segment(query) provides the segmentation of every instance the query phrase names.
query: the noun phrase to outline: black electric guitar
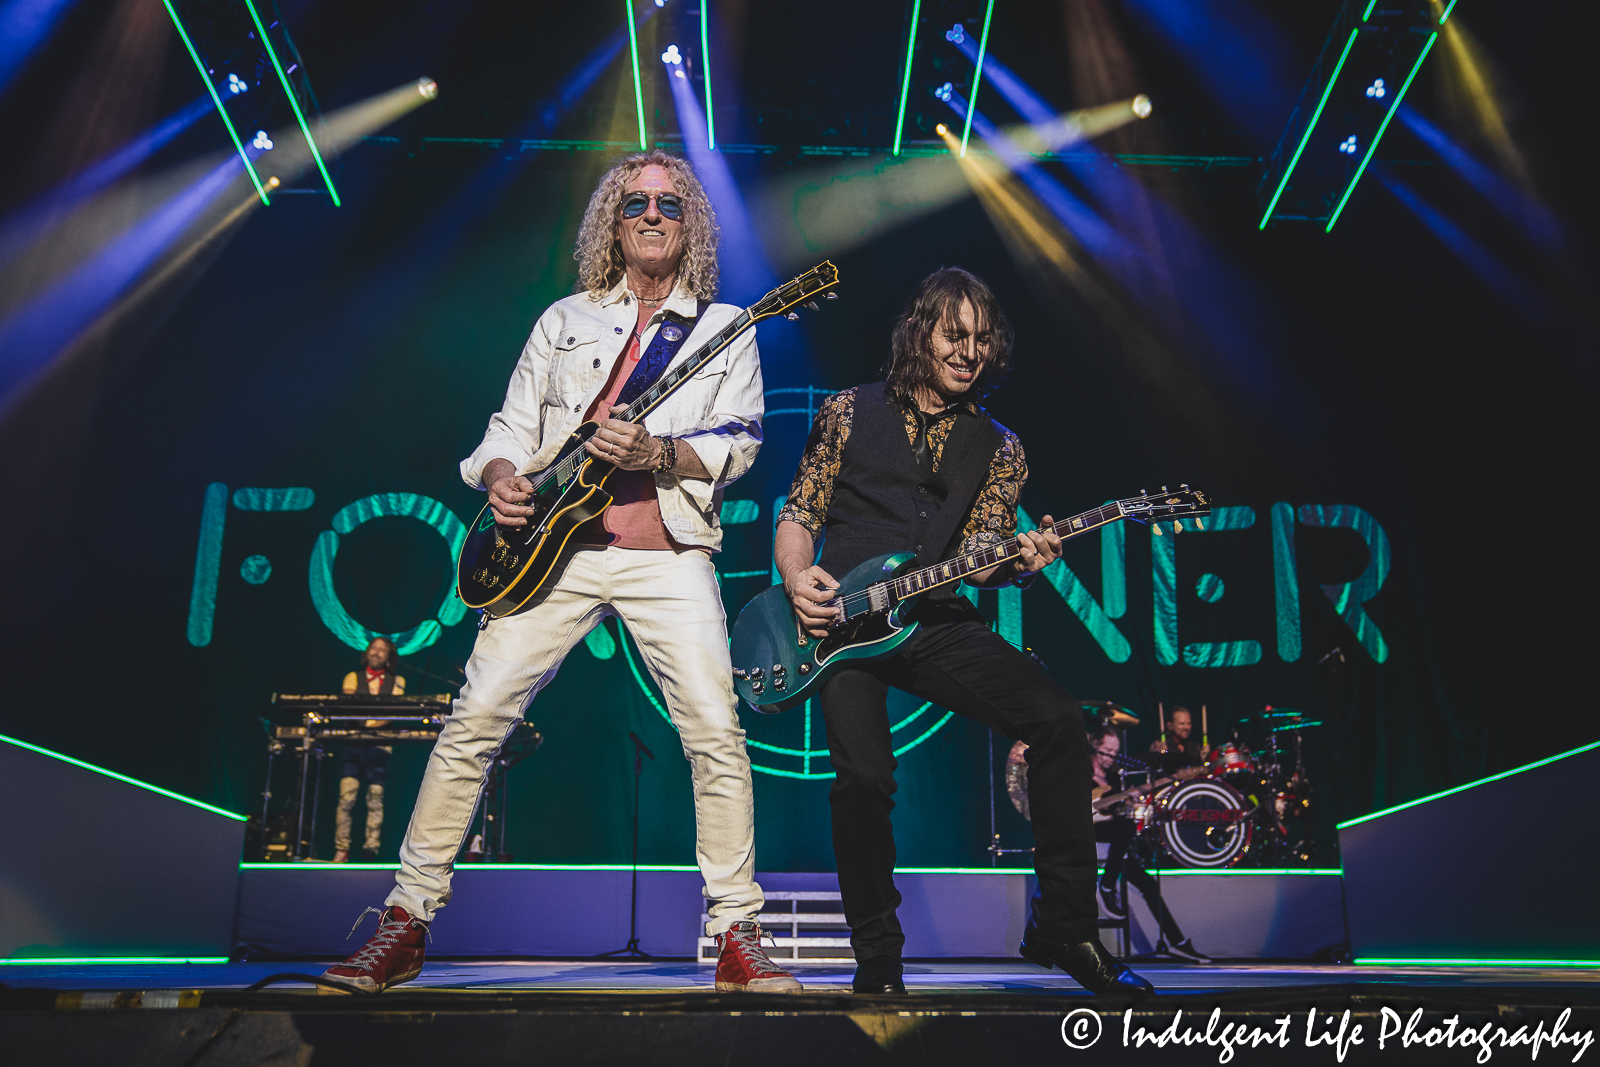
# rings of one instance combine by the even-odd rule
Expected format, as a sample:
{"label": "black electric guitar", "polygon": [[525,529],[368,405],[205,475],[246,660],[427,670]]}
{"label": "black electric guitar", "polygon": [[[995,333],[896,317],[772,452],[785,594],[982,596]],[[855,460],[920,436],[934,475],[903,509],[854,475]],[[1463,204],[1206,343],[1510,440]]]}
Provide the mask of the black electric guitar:
{"label": "black electric guitar", "polygon": [[[466,606],[484,611],[485,619],[513,614],[523,610],[546,581],[576,527],[601,514],[613,499],[604,484],[617,467],[590,455],[582,446],[599,428],[592,420],[575,429],[550,465],[532,477],[533,491],[525,505],[537,509],[524,527],[499,527],[490,506],[485,505],[470,529],[458,558],[457,591]],[[678,388],[756,323],[788,312],[791,318],[799,316],[790,309],[823,294],[833,300],[839,275],[832,262],[826,262],[773,290],[703,342],[691,356],[666,372],[617,418],[636,425]]]}
{"label": "black electric guitar", "polygon": [[[777,584],[757,595],[740,613],[730,637],[735,689],[746,702],[763,713],[779,712],[804,703],[840,664],[887,657],[916,632],[917,624],[904,618],[907,607],[922,594],[1020,555],[1018,540],[1014,538],[920,570],[909,570],[916,553],[891,553],[867,560],[839,579],[840,589],[830,604],[844,609],[827,638],[811,638],[799,624],[783,586]],[[1064,541],[1125,518],[1144,523],[1174,522],[1174,533],[1182,529],[1182,519],[1194,519],[1198,529],[1211,508],[1203,493],[1185,485],[1175,492],[1165,491],[1121,500],[1057,522],[1051,527]]]}

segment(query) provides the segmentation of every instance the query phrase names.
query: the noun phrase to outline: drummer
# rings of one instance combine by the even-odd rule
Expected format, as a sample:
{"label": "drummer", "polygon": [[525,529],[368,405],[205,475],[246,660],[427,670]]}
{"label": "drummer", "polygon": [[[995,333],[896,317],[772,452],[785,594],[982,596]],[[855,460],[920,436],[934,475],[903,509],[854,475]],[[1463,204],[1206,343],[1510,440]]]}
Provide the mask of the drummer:
{"label": "drummer", "polygon": [[[1139,890],[1152,914],[1156,918],[1170,955],[1194,963],[1211,963],[1185,936],[1163,901],[1158,882],[1130,851],[1136,832],[1134,821],[1113,808],[1110,817],[1096,812],[1096,839],[1109,845],[1104,870],[1097,886],[1103,908],[1112,919],[1126,918],[1126,894],[1119,890],[1118,882],[1123,879]],[[1123,783],[1115,763],[1122,743],[1115,727],[1105,725],[1090,734],[1092,776],[1096,797],[1122,791]]]}
{"label": "drummer", "polygon": [[1163,756],[1162,770],[1168,773],[1186,766],[1199,766],[1205,762],[1205,756],[1200,739],[1194,735],[1194,721],[1191,712],[1183,706],[1176,706],[1166,718],[1166,728],[1162,736],[1150,744],[1149,751]]}

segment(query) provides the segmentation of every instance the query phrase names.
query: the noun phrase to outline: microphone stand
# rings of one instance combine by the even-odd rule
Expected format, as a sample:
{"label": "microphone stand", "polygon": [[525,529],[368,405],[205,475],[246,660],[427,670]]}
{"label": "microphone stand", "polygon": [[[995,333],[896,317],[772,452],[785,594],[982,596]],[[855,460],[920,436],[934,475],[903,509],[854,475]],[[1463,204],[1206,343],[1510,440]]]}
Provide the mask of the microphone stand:
{"label": "microphone stand", "polygon": [[640,790],[643,762],[645,756],[654,761],[655,756],[633,731],[628,731],[628,737],[635,747],[634,758],[635,793],[632,834],[632,881],[630,911],[630,938],[623,948],[599,954],[596,959],[625,955],[629,958],[655,959],[640,949],[637,928],[638,865]]}

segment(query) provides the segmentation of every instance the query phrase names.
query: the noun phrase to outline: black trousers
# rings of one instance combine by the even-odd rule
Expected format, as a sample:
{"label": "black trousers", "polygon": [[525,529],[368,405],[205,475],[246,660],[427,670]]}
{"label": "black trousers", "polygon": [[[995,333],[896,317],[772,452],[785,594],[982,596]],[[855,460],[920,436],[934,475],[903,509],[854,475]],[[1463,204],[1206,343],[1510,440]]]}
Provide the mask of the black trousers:
{"label": "black trousers", "polygon": [[1169,944],[1178,944],[1185,940],[1181,930],[1162,899],[1157,881],[1129,851],[1135,835],[1135,823],[1130,819],[1119,816],[1095,825],[1096,837],[1110,845],[1101,884],[1109,888],[1114,887],[1119,879],[1125,878],[1128,884],[1139,890],[1151,912],[1156,918],[1164,939]]}
{"label": "black trousers", "polygon": [[1090,763],[1080,704],[1034,662],[988,629],[972,612],[942,609],[924,612],[923,628],[890,658],[839,671],[819,693],[835,780],[830,793],[833,840],[843,904],[857,958],[900,954],[905,939],[895,912],[901,899],[892,879],[896,856],[891,818],[896,767],[887,709],[887,691],[892,686],[973,720],[1009,738],[1026,740],[1038,888],[1033,901],[1032,922],[1047,938],[1072,943],[1097,937],[1094,889],[1098,868],[1090,806]]}

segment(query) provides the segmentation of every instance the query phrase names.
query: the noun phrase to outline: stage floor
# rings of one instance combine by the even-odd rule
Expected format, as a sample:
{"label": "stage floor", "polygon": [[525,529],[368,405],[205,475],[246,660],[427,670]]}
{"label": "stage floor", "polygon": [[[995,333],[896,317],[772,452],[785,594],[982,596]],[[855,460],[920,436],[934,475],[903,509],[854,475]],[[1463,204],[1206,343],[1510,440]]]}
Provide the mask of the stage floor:
{"label": "stage floor", "polygon": [[[1347,966],[1257,962],[1203,966],[1142,960],[1134,965],[1164,995],[1217,994],[1248,990],[1285,990],[1297,987],[1394,987],[1447,989],[1565,990],[1600,995],[1600,969],[1472,966]],[[455,960],[430,960],[419,978],[396,991],[655,993],[676,995],[714,992],[714,969],[691,961]],[[0,980],[14,989],[99,990],[175,989],[240,990],[270,975],[288,973],[318,974],[330,961],[281,961],[216,964],[139,964],[9,965],[0,972]],[[999,993],[1085,996],[1085,992],[1059,971],[1048,972],[1025,961],[959,961],[907,962],[904,975],[909,995]],[[795,970],[807,993],[848,995],[853,966],[813,964]],[[304,983],[274,983],[273,992],[311,991]]]}
{"label": "stage floor", "polygon": [[704,1067],[708,1063],[759,1063],[763,1067],[871,1064],[923,1066],[1005,1062],[1062,1062],[1064,1054],[1106,1063],[1182,1065],[1283,1062],[1331,1065],[1481,1063],[1479,1041],[1494,1046],[1495,1062],[1519,1063],[1542,1048],[1549,1063],[1579,1062],[1600,1029],[1600,971],[1568,968],[1464,966],[1390,967],[1255,963],[1206,966],[1142,963],[1159,996],[1092,998],[1068,979],[1022,962],[944,960],[906,965],[909,996],[852,996],[849,966],[811,965],[802,970],[802,994],[718,994],[712,968],[687,961],[432,960],[418,981],[377,996],[319,996],[303,981],[248,992],[246,987],[276,973],[318,973],[324,964],[309,961],[178,965],[139,964],[9,965],[0,970],[0,1019],[8,1067],[64,1064],[127,1067],[344,1067],[356,1063],[462,1063],[477,1067],[518,1067],[530,1063]]}

